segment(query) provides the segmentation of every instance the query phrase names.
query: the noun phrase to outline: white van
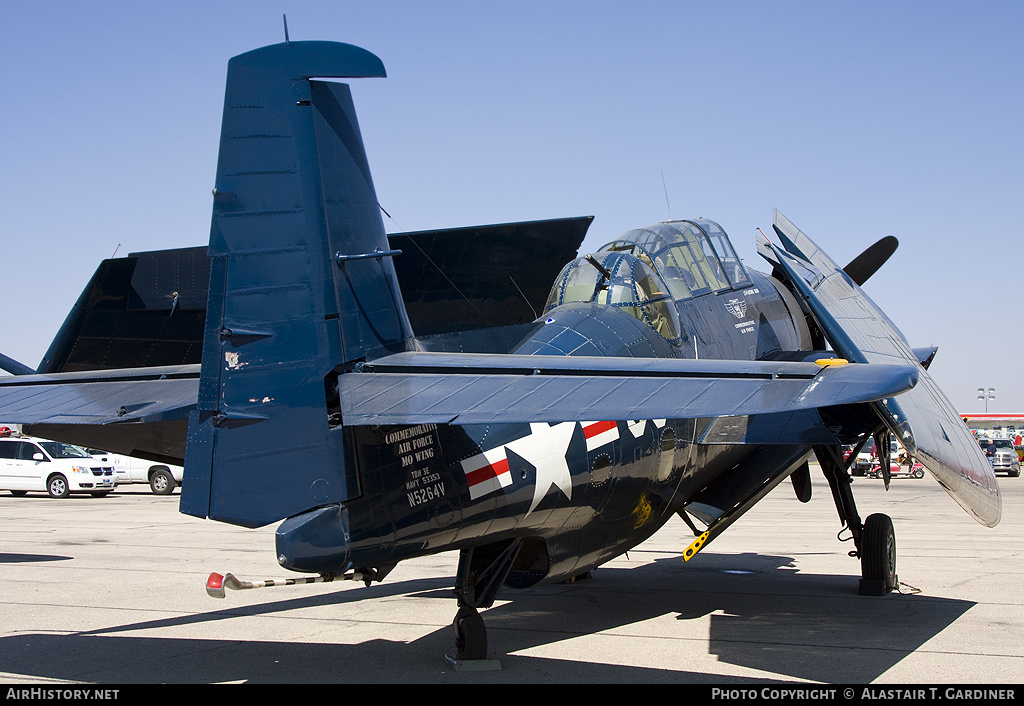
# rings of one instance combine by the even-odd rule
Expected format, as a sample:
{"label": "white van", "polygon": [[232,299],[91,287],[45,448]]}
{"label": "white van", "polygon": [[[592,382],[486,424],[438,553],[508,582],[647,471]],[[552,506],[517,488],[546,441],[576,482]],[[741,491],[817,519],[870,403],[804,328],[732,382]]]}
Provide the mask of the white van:
{"label": "white van", "polygon": [[113,465],[118,483],[122,484],[133,483],[149,483],[152,493],[160,495],[171,495],[177,486],[181,484],[183,476],[183,467],[171,464],[160,463],[123,455],[113,454],[101,450],[89,448],[88,452],[99,462],[104,466]]}
{"label": "white van", "polygon": [[118,484],[113,465],[96,462],[84,449],[74,445],[30,437],[13,437],[0,437],[0,490],[10,491],[12,495],[22,496],[31,491],[43,491],[56,498],[65,498],[71,493],[89,493],[95,497],[103,497],[112,491]]}

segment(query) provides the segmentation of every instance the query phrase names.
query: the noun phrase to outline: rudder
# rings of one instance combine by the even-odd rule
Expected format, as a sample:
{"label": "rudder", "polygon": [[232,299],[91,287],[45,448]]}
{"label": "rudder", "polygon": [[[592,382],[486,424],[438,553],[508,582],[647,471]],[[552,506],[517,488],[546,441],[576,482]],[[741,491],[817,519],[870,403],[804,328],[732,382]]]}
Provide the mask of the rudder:
{"label": "rudder", "polygon": [[324,42],[293,42],[266,47],[234,58],[229,64],[209,249],[211,272],[198,407],[190,419],[181,511],[249,527],[267,524],[317,506],[344,501],[358,493],[358,482],[345,458],[342,428],[329,425],[325,381],[336,367],[353,365],[369,353],[402,351],[412,334],[401,299],[348,86],[309,79],[313,77],[384,76],[383,66],[373,54],[349,45]]}

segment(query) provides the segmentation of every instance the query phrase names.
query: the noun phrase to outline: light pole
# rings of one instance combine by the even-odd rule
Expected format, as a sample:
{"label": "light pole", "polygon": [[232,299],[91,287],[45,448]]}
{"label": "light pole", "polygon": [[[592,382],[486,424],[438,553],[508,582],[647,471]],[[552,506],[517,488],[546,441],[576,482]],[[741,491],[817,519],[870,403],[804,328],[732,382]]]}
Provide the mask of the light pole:
{"label": "light pole", "polygon": [[985,401],[985,412],[988,413],[988,400],[995,398],[994,392],[995,392],[994,388],[988,388],[987,392],[986,394],[985,388],[978,388],[978,399]]}

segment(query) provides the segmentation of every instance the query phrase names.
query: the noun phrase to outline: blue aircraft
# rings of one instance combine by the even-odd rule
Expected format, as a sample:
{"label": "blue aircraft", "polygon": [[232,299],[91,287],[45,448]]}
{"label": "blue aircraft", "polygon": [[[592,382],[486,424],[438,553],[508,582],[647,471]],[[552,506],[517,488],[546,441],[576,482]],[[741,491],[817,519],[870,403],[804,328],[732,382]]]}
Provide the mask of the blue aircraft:
{"label": "blue aircraft", "polygon": [[[590,217],[386,235],[348,86],[324,78],[384,77],[381,60],[363,49],[333,42],[286,42],[239,55],[229,62],[209,246],[134,254],[102,263],[36,370],[1,357],[0,420],[21,423],[34,435],[185,466],[180,511],[250,528],[277,522],[276,553],[282,567],[311,575],[282,583],[353,579],[379,582],[401,560],[457,549],[455,640],[458,660],[484,660],[488,645],[480,609],[490,606],[501,588],[574,580],[644,541],[674,516],[686,522],[696,538],[679,552],[687,561],[787,477],[802,501],[810,499],[809,458],[816,457],[861,562],[861,593],[885,594],[897,584],[894,529],[886,515],[858,516],[843,448],[876,439],[885,472],[891,433],[981,525],[995,526],[1002,504],[993,470],[963,422],[926,372],[934,350],[915,350],[859,287],[895,250],[895,238],[884,238],[842,268],[778,212],[774,241],[757,243],[771,274],[746,269],[719,224],[705,219],[669,221],[630,231],[592,254],[576,257]],[[275,584],[212,574],[208,591]]]}

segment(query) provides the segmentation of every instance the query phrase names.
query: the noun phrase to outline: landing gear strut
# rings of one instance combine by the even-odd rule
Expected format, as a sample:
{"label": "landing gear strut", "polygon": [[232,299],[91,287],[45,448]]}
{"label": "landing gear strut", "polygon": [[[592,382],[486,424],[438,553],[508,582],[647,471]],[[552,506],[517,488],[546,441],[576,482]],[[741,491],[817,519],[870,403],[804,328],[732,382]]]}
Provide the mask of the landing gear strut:
{"label": "landing gear strut", "polygon": [[459,609],[453,622],[455,634],[456,654],[453,662],[459,666],[472,663],[483,669],[498,669],[497,661],[489,660],[486,629],[478,610],[492,605],[498,591],[508,575],[522,546],[521,538],[503,542],[461,550],[455,589]]}
{"label": "landing gear strut", "polygon": [[896,571],[896,543],[892,520],[886,514],[871,514],[863,525],[857,512],[851,488],[851,478],[847,472],[845,463],[835,447],[814,447],[820,465],[830,485],[840,518],[850,530],[856,547],[850,554],[861,560],[861,578],[858,591],[862,595],[883,595],[895,589],[898,582]]}

